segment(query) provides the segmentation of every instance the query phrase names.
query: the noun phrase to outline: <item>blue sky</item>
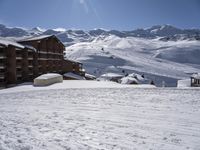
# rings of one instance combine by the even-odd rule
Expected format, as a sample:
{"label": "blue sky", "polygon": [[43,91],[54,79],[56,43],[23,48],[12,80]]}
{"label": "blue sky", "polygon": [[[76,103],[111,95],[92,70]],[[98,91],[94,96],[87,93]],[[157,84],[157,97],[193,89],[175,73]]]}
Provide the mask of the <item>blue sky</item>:
{"label": "blue sky", "polygon": [[0,0],[0,23],[10,26],[17,26],[30,28],[34,27],[39,26],[43,28],[56,28],[60,27],[69,29],[83,29],[87,30],[97,28],[113,29],[124,30],[132,30],[138,28],[142,28],[160,24],[160,25],[167,24],[173,25],[182,28],[200,28],[200,0]]}

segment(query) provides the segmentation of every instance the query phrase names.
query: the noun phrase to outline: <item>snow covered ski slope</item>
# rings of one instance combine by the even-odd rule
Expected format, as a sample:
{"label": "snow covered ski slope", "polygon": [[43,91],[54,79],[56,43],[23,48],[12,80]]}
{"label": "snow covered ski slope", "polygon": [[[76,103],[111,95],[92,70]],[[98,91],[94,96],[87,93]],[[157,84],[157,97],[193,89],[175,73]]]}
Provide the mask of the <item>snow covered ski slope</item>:
{"label": "snow covered ski slope", "polygon": [[76,60],[83,62],[84,66],[89,73],[98,76],[103,73],[110,72],[120,73],[124,70],[129,73],[136,73],[145,74],[149,78],[155,81],[156,85],[161,85],[162,81],[164,80],[168,86],[176,86],[176,81],[179,79],[183,79],[188,78],[191,74],[196,72],[200,72],[200,62],[199,58],[200,52],[200,42],[198,41],[183,40],[177,41],[163,41],[158,38],[154,39],[141,38],[131,37],[122,38],[112,35],[108,36],[101,36],[97,38],[91,42],[84,42],[75,44],[66,48],[66,58]]}
{"label": "snow covered ski slope", "polygon": [[200,95],[199,90],[161,89],[157,88],[149,89],[140,89],[128,88],[118,89],[114,88],[112,89],[58,89],[41,91],[12,92],[2,93],[0,97],[0,150],[75,150],[79,149],[84,150],[97,150],[101,149],[106,150],[145,150],[200,150],[200,101],[199,99]]}

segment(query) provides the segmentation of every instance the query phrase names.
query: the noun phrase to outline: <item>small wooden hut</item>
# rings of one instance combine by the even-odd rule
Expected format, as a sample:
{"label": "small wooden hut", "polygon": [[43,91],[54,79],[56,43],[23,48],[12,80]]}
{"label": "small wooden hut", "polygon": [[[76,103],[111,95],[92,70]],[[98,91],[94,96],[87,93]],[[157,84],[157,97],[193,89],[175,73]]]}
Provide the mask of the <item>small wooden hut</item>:
{"label": "small wooden hut", "polygon": [[191,87],[200,87],[200,73],[196,73],[192,75],[191,78]]}

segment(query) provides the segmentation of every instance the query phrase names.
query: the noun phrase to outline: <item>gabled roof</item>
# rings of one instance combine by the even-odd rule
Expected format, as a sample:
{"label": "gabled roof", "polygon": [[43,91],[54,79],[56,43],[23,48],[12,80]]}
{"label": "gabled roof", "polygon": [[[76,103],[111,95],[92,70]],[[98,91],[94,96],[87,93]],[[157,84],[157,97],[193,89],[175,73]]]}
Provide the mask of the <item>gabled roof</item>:
{"label": "gabled roof", "polygon": [[58,42],[59,43],[63,45],[64,48],[66,46],[54,35],[42,35],[40,36],[36,36],[23,39],[22,39],[17,42],[22,42],[33,41],[37,41],[50,38],[55,38]]}
{"label": "gabled roof", "polygon": [[43,35],[41,36],[31,37],[20,40],[19,41],[19,42],[30,41],[35,41],[44,39],[55,36],[53,35]]}

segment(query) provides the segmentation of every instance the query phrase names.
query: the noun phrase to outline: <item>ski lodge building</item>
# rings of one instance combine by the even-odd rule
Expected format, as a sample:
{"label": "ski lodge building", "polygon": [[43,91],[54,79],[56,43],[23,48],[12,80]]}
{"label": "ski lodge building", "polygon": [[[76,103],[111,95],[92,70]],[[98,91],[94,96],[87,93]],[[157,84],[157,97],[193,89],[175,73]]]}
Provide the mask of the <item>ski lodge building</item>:
{"label": "ski lodge building", "polygon": [[33,81],[33,79],[43,74],[48,73],[56,73],[63,74],[68,72],[72,72],[76,74],[84,76],[85,72],[82,68],[82,64],[79,62],[68,60],[64,60],[64,53],[65,47],[61,41],[57,37],[53,35],[46,36],[42,36],[24,39],[17,42],[5,40],[0,38],[0,86],[6,87],[8,85],[16,84],[24,82]]}

